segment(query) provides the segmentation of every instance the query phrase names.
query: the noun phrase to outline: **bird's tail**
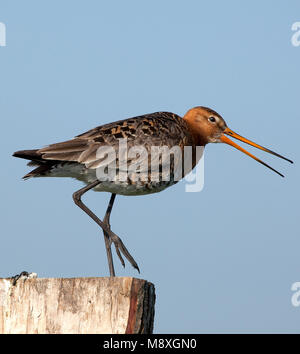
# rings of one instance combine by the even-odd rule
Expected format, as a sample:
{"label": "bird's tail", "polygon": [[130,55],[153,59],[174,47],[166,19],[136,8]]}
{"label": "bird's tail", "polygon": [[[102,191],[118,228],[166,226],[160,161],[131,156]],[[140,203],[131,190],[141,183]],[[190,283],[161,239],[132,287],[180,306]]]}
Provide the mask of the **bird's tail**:
{"label": "bird's tail", "polygon": [[23,150],[15,152],[14,152],[13,156],[16,157],[25,159],[34,161],[38,161],[42,160],[41,156],[42,155],[38,154],[38,149],[35,149],[31,150]]}
{"label": "bird's tail", "polygon": [[38,167],[31,171],[23,177],[23,179],[27,179],[33,177],[38,177],[42,176],[52,168],[53,162],[51,161],[47,161],[43,159],[40,153],[38,153],[38,149],[35,149],[31,150],[24,150],[18,151],[13,154],[14,157],[25,159],[30,161],[27,166],[36,166]]}

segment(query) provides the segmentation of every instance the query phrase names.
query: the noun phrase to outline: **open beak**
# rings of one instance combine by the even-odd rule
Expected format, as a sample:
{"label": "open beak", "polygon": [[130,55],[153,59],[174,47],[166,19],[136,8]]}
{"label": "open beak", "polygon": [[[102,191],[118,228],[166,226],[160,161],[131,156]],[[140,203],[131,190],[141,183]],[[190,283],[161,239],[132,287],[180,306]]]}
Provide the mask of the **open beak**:
{"label": "open beak", "polygon": [[285,157],[274,152],[251,141],[241,136],[230,129],[226,128],[223,134],[220,138],[221,142],[225,143],[232,146],[246,154],[251,157],[255,160],[272,170],[281,176],[284,177],[281,173],[274,169],[270,166],[252,154],[247,151],[231,140],[226,136],[224,134],[228,135],[243,142],[269,153],[281,158],[291,163],[293,163],[294,162],[290,160]]}

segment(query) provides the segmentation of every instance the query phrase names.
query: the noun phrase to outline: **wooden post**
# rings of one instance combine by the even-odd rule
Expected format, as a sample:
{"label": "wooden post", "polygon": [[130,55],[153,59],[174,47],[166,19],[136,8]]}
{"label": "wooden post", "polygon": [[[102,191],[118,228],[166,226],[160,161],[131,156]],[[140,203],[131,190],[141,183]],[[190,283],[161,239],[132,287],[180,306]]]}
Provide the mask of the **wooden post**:
{"label": "wooden post", "polygon": [[89,278],[51,278],[19,279],[15,286],[11,279],[0,278],[0,334],[23,333],[27,334],[40,333],[60,333],[74,333],[78,334],[93,333],[106,333],[110,334],[117,333],[152,333],[153,329],[155,296],[154,285],[144,280],[128,277],[106,277],[100,278],[93,277]]}

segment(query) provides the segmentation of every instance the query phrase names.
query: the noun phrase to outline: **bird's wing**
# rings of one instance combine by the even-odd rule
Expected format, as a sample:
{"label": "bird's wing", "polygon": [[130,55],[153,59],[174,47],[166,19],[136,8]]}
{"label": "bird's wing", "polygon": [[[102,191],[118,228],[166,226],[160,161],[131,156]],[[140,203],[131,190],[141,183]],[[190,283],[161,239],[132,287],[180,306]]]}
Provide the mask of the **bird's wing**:
{"label": "bird's wing", "polygon": [[[126,139],[128,152],[132,147],[137,153],[140,146],[144,147],[149,153],[151,146],[165,146],[172,147],[176,145],[181,146],[186,145],[186,140],[190,138],[184,122],[182,118],[172,113],[166,112],[157,112],[154,113],[127,119],[103,125],[95,128],[77,136],[74,139],[63,142],[50,145],[37,151],[41,156],[43,160],[50,160],[71,162],[75,162],[83,164],[88,168],[95,169],[99,167],[105,159],[102,155],[106,148],[113,148],[116,154],[116,158],[120,159],[119,153],[120,141],[125,145],[125,140],[119,139]],[[138,153],[136,157],[132,156],[127,156],[127,163],[135,163],[138,159],[142,160]]]}

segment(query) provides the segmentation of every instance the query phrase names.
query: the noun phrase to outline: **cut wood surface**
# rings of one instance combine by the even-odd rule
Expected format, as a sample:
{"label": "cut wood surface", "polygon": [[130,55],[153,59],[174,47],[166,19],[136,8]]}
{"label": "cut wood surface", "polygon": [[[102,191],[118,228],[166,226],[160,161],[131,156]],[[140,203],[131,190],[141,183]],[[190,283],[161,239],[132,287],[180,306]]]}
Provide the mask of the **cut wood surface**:
{"label": "cut wood surface", "polygon": [[92,277],[90,278],[51,278],[19,279],[14,286],[12,279],[0,278],[0,333],[24,333],[28,334],[39,333],[76,333],[80,334],[89,333],[152,333],[153,329],[155,297],[154,285],[144,280],[128,277]]}

